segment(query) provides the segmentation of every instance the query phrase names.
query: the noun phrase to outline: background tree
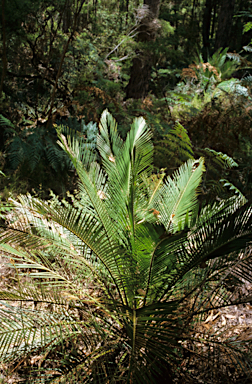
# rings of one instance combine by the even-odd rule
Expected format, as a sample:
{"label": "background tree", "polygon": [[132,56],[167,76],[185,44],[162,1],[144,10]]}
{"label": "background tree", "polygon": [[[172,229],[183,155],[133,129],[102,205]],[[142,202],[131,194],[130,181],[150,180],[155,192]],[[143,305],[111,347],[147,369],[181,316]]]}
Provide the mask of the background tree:
{"label": "background tree", "polygon": [[[129,82],[126,88],[126,98],[143,99],[148,93],[150,79],[153,62],[153,55],[145,49],[144,51],[138,49],[136,52],[136,57],[133,59],[132,64]],[[137,40],[142,43],[146,43],[155,41],[157,31],[160,26],[158,22],[158,18],[160,5],[160,0],[144,0],[143,6],[137,10],[137,15],[140,24],[138,28],[138,36]]]}
{"label": "background tree", "polygon": [[215,50],[218,50],[220,48],[224,48],[229,47],[230,43],[230,39],[232,27],[232,22],[234,13],[235,5],[235,0],[220,0],[218,16],[218,26],[216,34],[215,43]]}

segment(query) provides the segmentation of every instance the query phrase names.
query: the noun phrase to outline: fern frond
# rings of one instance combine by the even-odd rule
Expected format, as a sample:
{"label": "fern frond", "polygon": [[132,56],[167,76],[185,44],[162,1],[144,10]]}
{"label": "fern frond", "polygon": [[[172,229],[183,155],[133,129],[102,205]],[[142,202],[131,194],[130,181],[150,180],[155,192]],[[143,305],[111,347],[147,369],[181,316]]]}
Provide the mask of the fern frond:
{"label": "fern frond", "polygon": [[219,165],[223,167],[228,168],[238,167],[238,164],[229,156],[221,152],[217,152],[214,150],[209,148],[205,148],[204,150],[206,153],[211,155],[213,160]]}
{"label": "fern frond", "polygon": [[184,128],[178,121],[166,136],[169,140],[175,144],[176,141],[178,146],[178,151],[182,154],[187,154],[187,157],[192,159],[193,157],[193,153],[192,144],[187,132],[185,128]]}
{"label": "fern frond", "polygon": [[228,54],[227,52],[227,57],[235,61],[239,64],[241,64],[242,60],[242,58],[239,53],[235,53],[229,52]]}
{"label": "fern frond", "polygon": [[221,179],[219,180],[223,185],[223,186],[228,188],[228,189],[232,191],[237,195],[239,196],[239,200],[241,200],[244,204],[248,201],[247,200],[245,197],[237,187],[232,184],[232,183],[225,179]]}
{"label": "fern frond", "polygon": [[252,75],[249,75],[244,77],[241,79],[241,83],[244,87],[245,86],[251,87],[252,83]]}
{"label": "fern frond", "polygon": [[243,46],[243,49],[248,52],[252,52],[252,47],[248,45],[247,46]]}
{"label": "fern frond", "polygon": [[15,127],[11,122],[11,121],[2,115],[0,113],[0,125],[3,126],[7,126],[12,128],[15,129]]}
{"label": "fern frond", "polygon": [[189,159],[193,159],[194,155],[191,141],[185,128],[178,122],[174,126],[174,127],[169,129],[168,133],[163,136],[161,141],[157,140],[155,141],[154,154],[155,163],[161,167],[166,167],[169,160],[169,164],[172,164],[173,169],[181,165],[185,161]]}

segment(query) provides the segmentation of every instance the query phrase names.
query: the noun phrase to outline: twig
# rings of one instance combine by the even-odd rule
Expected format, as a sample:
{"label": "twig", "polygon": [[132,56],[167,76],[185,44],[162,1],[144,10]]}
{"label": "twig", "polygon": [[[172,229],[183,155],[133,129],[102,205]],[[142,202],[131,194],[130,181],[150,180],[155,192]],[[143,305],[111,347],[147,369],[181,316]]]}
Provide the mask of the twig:
{"label": "twig", "polygon": [[106,55],[105,60],[114,52],[119,48],[119,47],[128,37],[133,38],[137,35],[138,35],[139,32],[136,32],[134,35],[130,36],[132,32],[135,32],[138,28],[138,26],[132,30],[127,36],[127,37],[122,40],[115,48]]}

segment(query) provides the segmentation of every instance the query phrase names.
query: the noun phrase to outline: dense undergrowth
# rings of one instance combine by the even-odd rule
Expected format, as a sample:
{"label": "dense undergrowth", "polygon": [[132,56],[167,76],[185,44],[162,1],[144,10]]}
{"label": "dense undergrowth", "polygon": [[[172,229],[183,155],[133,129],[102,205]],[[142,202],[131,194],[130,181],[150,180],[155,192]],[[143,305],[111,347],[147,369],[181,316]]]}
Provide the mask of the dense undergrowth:
{"label": "dense undergrowth", "polygon": [[[251,124],[252,116],[249,99],[239,95],[235,97],[231,94],[202,104],[199,109],[191,111],[180,102],[180,110],[173,111],[172,106],[168,107],[166,101],[161,101],[151,96],[142,101],[129,101],[117,115],[119,122],[119,131],[124,137],[128,130],[128,127],[132,120],[132,114],[144,116],[153,133],[154,153],[154,164],[157,171],[163,167],[169,175],[185,161],[193,156],[205,156],[207,169],[205,184],[210,186],[212,196],[219,193],[225,193],[218,180],[227,179],[249,197],[251,192],[252,175],[250,166],[252,149]],[[65,196],[67,190],[72,192],[75,188],[75,173],[71,164],[57,144],[57,137],[54,125],[47,129],[46,127],[22,128],[18,130],[7,126],[8,122],[2,121],[2,126],[6,127],[5,134],[9,135],[4,152],[2,152],[2,169],[6,174],[8,178],[2,178],[1,183],[5,199],[9,192],[16,194],[32,190],[40,196],[47,196],[50,189],[60,195]],[[57,119],[56,121],[72,128],[81,135],[85,136],[86,146],[95,145],[94,138],[97,132],[97,122],[86,124],[82,119],[72,118]],[[230,171],[225,163],[216,161],[216,156],[205,148],[226,154],[238,165]]]}
{"label": "dense undergrowth", "polygon": [[[0,113],[13,124],[1,122],[0,145],[1,154],[0,158],[1,168],[7,177],[0,181],[4,199],[10,193],[30,191],[47,198],[50,188],[63,197],[75,188],[75,173],[66,157],[56,144],[57,138],[54,123],[63,123],[86,135],[87,143],[92,140],[82,128],[91,122],[98,123],[103,109],[108,108],[118,122],[120,134],[125,137],[135,116],[143,116],[152,130],[155,149],[154,161],[156,169],[165,168],[168,175],[191,156],[182,149],[183,143],[179,136],[170,138],[178,120],[187,131],[193,153],[200,154],[206,147],[228,155],[238,163],[238,168],[229,172],[218,169],[222,174],[221,178],[239,182],[237,187],[245,193],[250,193],[251,175],[249,166],[251,147],[250,129],[251,79],[250,45],[251,35],[249,24],[243,29],[244,23],[249,21],[249,3],[236,1],[234,12],[241,16],[232,19],[232,36],[229,47],[221,45],[221,37],[217,34],[220,22],[216,22],[216,8],[212,8],[213,19],[210,20],[208,48],[200,48],[202,43],[201,26],[205,19],[209,4],[201,5],[191,2],[172,3],[168,1],[151,3],[135,1],[84,2],[80,0],[72,3],[67,0],[23,2],[12,0],[2,6],[2,34],[3,66],[1,70]],[[144,77],[138,79],[134,74],[140,61],[143,68]],[[135,98],[134,89],[140,91],[141,98]],[[210,180],[218,181],[211,175]],[[221,11],[223,5],[218,2]]]}

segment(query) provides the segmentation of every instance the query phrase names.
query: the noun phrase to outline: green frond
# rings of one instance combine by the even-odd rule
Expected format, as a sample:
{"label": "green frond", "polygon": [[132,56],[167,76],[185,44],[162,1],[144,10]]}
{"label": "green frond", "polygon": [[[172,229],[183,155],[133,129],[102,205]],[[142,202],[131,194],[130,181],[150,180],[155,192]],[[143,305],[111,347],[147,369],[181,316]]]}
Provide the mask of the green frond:
{"label": "green frond", "polygon": [[251,87],[252,83],[252,75],[249,75],[244,77],[241,79],[241,83],[244,87],[245,86]]}
{"label": "green frond", "polygon": [[252,52],[252,47],[248,45],[247,46],[243,46],[243,49],[248,52]]}
{"label": "green frond", "polygon": [[67,167],[67,168],[71,168],[71,165],[69,159],[63,151],[59,148],[50,140],[48,140],[46,144],[45,153],[49,164],[56,172],[60,169],[62,170]]}
{"label": "green frond", "polygon": [[227,55],[228,51],[229,48],[224,48],[226,49],[219,48],[212,56],[209,60],[210,60],[209,62],[214,66],[220,68],[223,66],[226,60]]}
{"label": "green frond", "polygon": [[123,144],[123,142],[119,136],[117,130],[117,124],[115,120],[112,115],[107,111],[109,110],[104,110],[101,116],[99,127],[99,134],[97,138],[97,146],[103,159],[108,159],[110,156],[115,157],[119,154]]}
{"label": "green frond", "polygon": [[236,63],[241,64],[242,57],[241,57],[239,53],[235,53],[229,52],[228,54],[227,52],[227,57],[232,60],[238,62]]}
{"label": "green frond", "polygon": [[175,154],[176,152],[176,146],[178,147],[177,149],[181,154],[187,158],[189,158],[193,159],[193,153],[192,144],[187,132],[185,128],[178,122],[177,121],[175,125],[174,126],[166,136],[166,137],[171,143],[171,148]]}
{"label": "green frond", "polygon": [[23,163],[25,158],[25,154],[27,151],[27,147],[25,143],[18,137],[15,137],[12,141],[8,149],[8,155],[10,163],[12,169],[17,169],[19,165]]}
{"label": "green frond", "polygon": [[244,204],[248,201],[247,200],[245,197],[237,187],[232,184],[232,183],[225,179],[220,179],[219,182],[221,182],[223,185],[223,187],[227,187],[227,188],[235,193],[237,197],[237,203],[240,199],[243,204]]}
{"label": "green frond", "polygon": [[204,151],[211,155],[216,162],[218,164],[225,167],[225,168],[229,168],[238,167],[238,164],[229,156],[221,152],[217,152],[214,150],[209,148],[205,148]]}
{"label": "green frond", "polygon": [[217,219],[221,217],[225,217],[230,214],[235,213],[240,208],[247,202],[243,195],[238,194],[226,199],[220,199],[210,204],[207,204],[201,208],[197,215],[192,223],[192,228],[203,224],[211,219],[213,220]]}
{"label": "green frond", "polygon": [[11,121],[2,115],[0,113],[0,125],[3,126],[7,126],[11,128],[15,129],[15,127],[11,122]]}
{"label": "green frond", "polygon": [[166,164],[172,164],[172,169],[180,166],[181,164],[189,159],[193,159],[194,155],[191,141],[185,128],[177,121],[173,127],[169,129],[168,133],[162,136],[162,140],[155,140],[154,155],[155,164],[156,164],[160,167],[166,167]]}
{"label": "green frond", "polygon": [[154,206],[157,211],[160,212],[160,221],[165,227],[167,231],[175,231],[180,230],[188,226],[191,219],[197,206],[197,190],[200,184],[203,172],[205,171],[203,157],[198,160],[189,160],[176,171],[173,175],[173,177],[168,177],[156,198],[154,202]]}
{"label": "green frond", "polygon": [[68,317],[63,315],[51,314],[41,311],[41,312],[22,309],[16,310],[18,309],[2,302],[2,307],[0,310],[0,355],[1,359],[8,360],[15,352],[16,358],[29,353],[35,348],[40,348],[48,344],[54,343],[63,336],[67,334],[66,330],[73,332],[78,332],[78,325],[75,330],[71,330],[73,323]]}

